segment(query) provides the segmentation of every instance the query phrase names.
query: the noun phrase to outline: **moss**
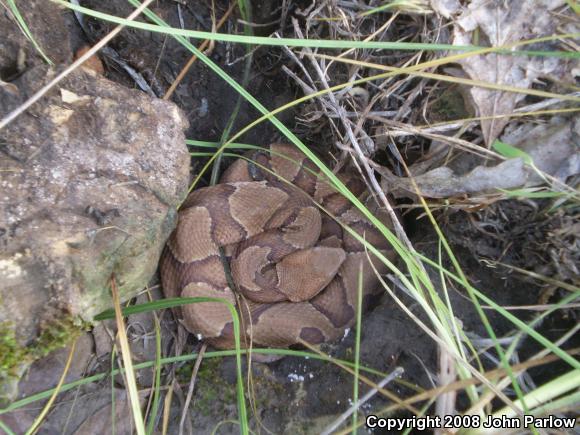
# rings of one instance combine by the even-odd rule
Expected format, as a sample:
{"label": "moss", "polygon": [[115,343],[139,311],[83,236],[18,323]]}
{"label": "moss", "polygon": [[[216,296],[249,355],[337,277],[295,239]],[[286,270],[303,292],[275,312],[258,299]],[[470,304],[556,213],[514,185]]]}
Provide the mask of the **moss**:
{"label": "moss", "polygon": [[[220,367],[221,363],[220,359],[208,359],[203,361],[198,374],[198,383],[195,410],[204,416],[222,414],[226,411],[226,406],[236,403],[236,387],[225,380],[220,373]],[[191,374],[191,370],[187,373],[188,381]]]}
{"label": "moss", "polygon": [[65,315],[41,325],[41,331],[38,338],[29,346],[30,352],[34,359],[42,358],[53,351],[63,347],[79,336],[82,331],[88,329],[89,324],[69,314]]}
{"label": "moss", "polygon": [[19,344],[16,337],[14,325],[10,322],[5,321],[0,323],[0,380],[11,377],[17,377],[19,374],[19,369],[23,364],[27,362],[27,349]]}
{"label": "moss", "polygon": [[27,345],[20,344],[16,336],[15,327],[11,322],[0,322],[0,382],[5,382],[14,378],[19,378],[25,368],[37,359],[44,357],[54,350],[64,347],[74,339],[79,336],[81,332],[87,328],[88,324],[76,318],[69,314],[65,314],[64,316],[41,324],[39,336],[31,343]]}

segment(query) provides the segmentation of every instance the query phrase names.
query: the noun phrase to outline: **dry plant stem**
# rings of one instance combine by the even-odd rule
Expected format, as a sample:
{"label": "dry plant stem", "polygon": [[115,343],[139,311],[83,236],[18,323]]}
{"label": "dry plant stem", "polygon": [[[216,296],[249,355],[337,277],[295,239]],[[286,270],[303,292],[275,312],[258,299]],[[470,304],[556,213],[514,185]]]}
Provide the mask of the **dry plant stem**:
{"label": "dry plant stem", "polygon": [[[456,378],[457,374],[456,365],[452,357],[443,346],[438,346],[439,360],[439,375],[437,380],[437,384],[442,385],[447,385],[453,382]],[[453,390],[437,396],[435,410],[435,414],[439,416],[449,415],[454,414],[457,395],[457,391]],[[445,429],[435,429],[435,434],[440,434],[445,432]]]}
{"label": "dry plant stem", "polygon": [[[517,109],[513,113],[509,114],[470,118],[469,119],[440,123],[436,123],[431,126],[427,125],[415,126],[410,126],[421,130],[422,134],[427,134],[457,130],[463,128],[469,131],[472,126],[477,125],[478,121],[496,118],[502,118],[506,117],[513,118],[520,118],[525,116],[556,115],[580,111],[580,108],[566,108],[564,109],[543,110],[535,111],[529,111]],[[391,137],[403,137],[416,135],[417,133],[400,128],[395,129],[388,132]],[[379,112],[370,112],[369,115],[378,119],[385,116],[390,116],[394,113],[388,112],[383,113]],[[532,105],[520,109],[525,109],[536,105]],[[353,115],[346,113],[349,117]]]}
{"label": "dry plant stem", "polygon": [[301,79],[291,70],[285,65],[282,65],[282,70],[289,76],[296,81],[306,95],[309,95],[314,93],[315,92],[313,88],[312,88]]}
{"label": "dry plant stem", "polygon": [[58,394],[64,382],[72,361],[75,351],[77,340],[75,339],[72,344],[69,353],[63,372],[53,393],[50,397],[48,401],[44,406],[41,412],[35,420],[33,424],[26,433],[26,435],[31,435],[36,433],[40,427],[42,422],[48,413]]}
{"label": "dry plant stem", "polygon": [[[495,391],[498,398],[517,412],[517,409],[513,401],[506,396],[502,391],[497,389],[489,380],[486,376],[474,368],[457,353],[453,354],[447,343],[441,338],[427,327],[427,325],[414,314],[407,306],[386,284],[383,278],[379,276],[379,280],[382,284],[385,290],[402,310],[440,347],[449,352],[458,363],[462,364],[464,368],[468,371],[480,382],[488,387],[491,391]],[[394,284],[401,289],[405,287],[399,282],[389,277]],[[440,386],[443,391],[448,391],[445,389],[456,381]],[[411,291],[404,289],[404,292],[408,294]],[[467,382],[463,380],[459,382]],[[471,385],[467,383],[464,385]]]}
{"label": "dry plant stem", "polygon": [[[168,100],[174,92],[177,87],[181,82],[193,64],[197,59],[197,55],[193,55],[182,69],[166,93],[163,97],[164,100]],[[236,5],[236,1],[233,1],[228,9],[215,26],[215,31],[219,30],[222,26],[227,20],[233,11]],[[209,40],[204,40],[198,49],[203,52],[208,46],[210,42]]]}
{"label": "dry plant stem", "polygon": [[[308,86],[294,74],[291,75],[303,89],[307,95],[317,91],[315,82],[306,68],[294,53],[288,47],[284,47],[286,52],[295,62],[301,69],[312,86]],[[325,98],[321,98],[317,99],[322,103],[322,110],[338,136],[340,133],[334,123],[330,119],[330,114],[328,110],[334,111]],[[292,21],[296,34],[303,39],[303,35],[297,21],[294,17]],[[286,67],[284,71],[289,71]]]}
{"label": "dry plant stem", "polygon": [[[215,4],[215,0],[211,0],[211,17],[212,27],[211,31],[212,33],[216,33],[218,29],[216,25]],[[211,40],[208,48],[206,54],[207,55],[209,56],[213,51],[215,47],[215,40]],[[233,8],[236,3],[237,2],[233,1],[232,2],[229,7],[233,9]],[[222,19],[226,17],[230,14],[226,13]],[[224,21],[225,23],[225,18]]]}
{"label": "dry plant stem", "polygon": [[[361,114],[359,114],[357,123],[354,131],[355,135],[362,131],[364,124],[369,118],[372,109],[380,99],[387,95],[391,95],[392,92],[385,91],[386,86],[393,80],[394,80],[396,76],[391,77],[393,78],[389,78],[380,83],[377,87],[378,91],[366,107]],[[420,58],[420,54],[419,52],[403,63],[403,67],[406,67],[411,64],[419,62]],[[400,83],[404,82],[408,79],[403,79],[403,80],[395,83],[392,87],[393,88],[401,87]],[[386,116],[397,116],[398,111],[394,111],[394,114]]]}
{"label": "dry plant stem", "polygon": [[[362,164],[373,189],[380,199],[392,221],[398,238],[403,241],[409,250],[414,253],[415,251],[386,196],[375,176],[374,171],[368,163],[368,159],[364,154],[356,137],[352,129],[350,120],[343,116],[344,108],[340,106],[333,93],[329,92],[327,95],[333,111],[338,115],[342,122],[351,143],[361,164]],[[321,81],[325,89],[330,88],[322,69],[317,62],[315,57],[309,48],[304,48]],[[420,265],[421,269],[424,266]]]}
{"label": "dry plant stem", "polygon": [[[471,385],[476,385],[480,383],[479,379],[473,378],[457,381],[450,384],[438,387],[431,390],[425,391],[409,398],[405,399],[404,404],[412,404],[430,399],[446,392],[451,391],[459,390]],[[521,371],[558,361],[560,358],[555,355],[547,355],[545,357],[535,360],[517,364],[512,366],[512,370],[515,372]],[[504,368],[499,368],[483,373],[483,375],[490,380],[496,379],[501,376],[505,376],[506,372]],[[386,408],[385,412],[391,412],[401,407],[400,405],[394,404]],[[580,352],[580,348],[574,348],[569,351],[569,355],[578,355]]]}
{"label": "dry plant stem", "polygon": [[[149,389],[149,396],[146,408],[145,409],[145,418],[147,419],[150,414],[151,408],[154,400],[154,396],[156,385],[154,381]],[[159,331],[159,334],[161,334],[161,320],[166,312],[161,312],[161,316],[159,317],[156,311],[151,311],[154,321],[154,327],[155,331]],[[154,300],[151,293],[151,288],[146,287],[144,291],[140,294],[146,293],[149,302],[153,302]],[[157,368],[157,364],[152,366],[152,374],[154,380],[155,378]],[[148,335],[144,335],[144,344],[146,344],[147,336]],[[151,416],[151,418],[156,419],[157,416]],[[158,388],[162,388],[160,384]]]}
{"label": "dry plant stem", "polygon": [[183,435],[183,431],[185,422],[188,412],[189,407],[193,393],[198,372],[206,350],[208,344],[203,343],[200,349],[195,363],[192,372],[188,392],[183,408],[179,426],[179,435]]}
{"label": "dry plant stem", "polygon": [[[487,148],[479,146],[467,141],[453,137],[438,134],[426,133],[423,129],[412,126],[408,124],[403,124],[387,119],[379,117],[368,117],[371,119],[379,120],[379,121],[396,127],[403,131],[407,130],[424,137],[455,145],[459,148],[470,152],[483,158],[490,157],[503,161],[509,159]],[[579,195],[578,190],[573,187],[566,184],[555,177],[545,172],[539,171],[543,177],[551,183],[551,189],[555,186],[564,191],[568,192],[575,197]],[[379,167],[373,163],[371,163],[379,173],[387,173],[386,168]]]}
{"label": "dry plant stem", "polygon": [[[76,410],[78,403],[79,398],[81,395],[81,390],[80,386],[75,389],[74,397],[67,416],[62,429],[62,433],[71,433],[68,431],[68,427],[71,421],[73,414]],[[97,357],[94,353],[87,362],[81,374],[81,378],[87,377],[90,369],[96,361]]]}
{"label": "dry plant stem", "polygon": [[[428,125],[416,126],[426,133],[434,133],[460,129],[470,127],[477,124],[480,120],[486,120],[494,118],[518,118],[526,116],[555,115],[580,111],[579,107],[545,110],[540,110],[555,104],[562,102],[556,99],[551,99],[544,102],[533,104],[515,109],[511,114],[506,114],[478,117],[468,118],[461,120],[445,122],[435,123]],[[414,135],[414,133],[401,130],[391,132],[392,137],[410,136]],[[569,96],[580,96],[580,92],[567,94]],[[378,113],[372,115],[381,116],[385,116]]]}
{"label": "dry plant stem", "polygon": [[[314,93],[314,89],[316,88],[315,84],[307,69],[305,68],[303,64],[298,58],[295,53],[286,46],[281,47],[289,57],[293,59],[296,64],[296,65],[300,67],[303,73],[308,79],[310,83],[311,89],[311,93]],[[278,36],[277,33],[276,36]]]}
{"label": "dry plant stem", "polygon": [[[407,401],[400,399],[397,395],[386,389],[380,387],[369,378],[359,373],[359,380],[372,388],[376,388],[384,397],[396,403],[396,406],[406,409],[409,412],[415,415],[420,415],[420,410],[404,402]],[[349,373],[354,377],[355,375],[354,369],[339,362],[321,352],[318,348],[303,340],[299,343],[311,351],[325,358],[325,360],[336,365],[343,370]]]}
{"label": "dry plant stem", "polygon": [[171,410],[171,405],[173,396],[173,392],[176,384],[176,380],[174,378],[164,400],[164,404],[162,424],[162,435],[166,435],[169,423],[169,419]]}
{"label": "dry plant stem", "polygon": [[504,267],[515,271],[528,276],[542,281],[554,286],[560,287],[568,291],[573,293],[578,291],[578,287],[574,286],[574,285],[547,277],[532,271],[530,271],[498,261],[496,262],[491,262],[492,266],[499,265]]}
{"label": "dry plant stem", "polygon": [[[544,304],[540,305],[530,305],[508,306],[502,306],[503,309],[509,311],[537,311],[542,312],[553,308],[557,304]],[[574,310],[580,308],[580,303],[571,303],[559,307],[560,310]],[[488,305],[481,305],[483,309],[491,310],[495,310],[494,308]]]}
{"label": "dry plant stem", "polygon": [[[472,406],[465,414],[472,414],[480,412],[483,408],[495,398],[492,390],[482,397],[480,401]],[[577,325],[561,337],[555,342],[556,346],[560,347],[569,339],[575,336],[580,329],[580,325]],[[542,350],[527,360],[527,363],[532,363],[546,358],[550,352],[547,348]],[[510,377],[506,377],[497,383],[498,388],[505,389],[511,382]],[[518,371],[514,370],[514,376],[518,377],[523,374],[526,370],[520,370]]]}
{"label": "dry plant stem", "polygon": [[[374,171],[369,164],[368,159],[364,154],[351,127],[351,121],[344,116],[340,116],[342,122],[352,145],[359,160],[365,169],[366,173],[375,193],[377,194],[388,213],[394,226],[398,238],[403,241],[411,253],[416,252],[406,234],[376,177]],[[445,385],[454,381],[456,373],[454,362],[444,346],[439,346],[440,358],[440,372],[439,383]],[[452,412],[455,407],[456,394],[452,392],[437,397],[437,415],[443,416]],[[310,49],[306,48],[305,50],[325,89],[330,89],[325,74]],[[330,92],[326,95],[332,104],[331,108],[336,114],[341,115],[344,111],[344,107],[340,106],[333,93]],[[418,267],[427,275],[426,270],[421,262],[417,262]],[[295,26],[298,35],[300,35],[296,21]],[[363,133],[362,129],[358,130]]]}
{"label": "dry plant stem", "polygon": [[[131,408],[134,414],[134,418],[138,435],[143,435],[144,435],[143,422],[143,418],[139,401],[139,395],[135,378],[133,366],[131,358],[131,354],[122,313],[120,298],[114,275],[111,276],[111,289],[114,307],[122,358],[125,371],[129,400],[132,404]],[[138,422],[142,423],[139,426]],[[140,431],[143,430],[143,434]]]}
{"label": "dry plant stem", "polygon": [[[101,53],[120,66],[135,82],[139,88],[152,97],[156,97],[156,95],[142,75],[128,64],[115,50],[110,47],[102,47]],[[90,32],[85,24],[82,13],[78,11],[74,11],[74,14],[81,28],[89,40],[90,38]],[[73,5],[80,6],[79,0],[70,0]]]}
{"label": "dry plant stem", "polygon": [[396,369],[377,384],[377,387],[370,390],[360,399],[342,414],[331,424],[324,429],[321,433],[321,435],[329,435],[335,431],[345,420],[355,412],[357,412],[359,408],[371,399],[380,389],[385,387],[387,383],[402,375],[404,371],[404,369],[398,366]]}
{"label": "dry plant stem", "polygon": [[[119,25],[108,34],[90,49],[59,74],[46,85],[39,90],[17,108],[4,117],[0,122],[0,130],[7,126],[12,121],[20,115],[41,98],[54,86],[82,64],[102,48],[124,28],[124,25]],[[143,4],[129,15],[126,20],[131,21],[135,19],[153,0],[145,0]]]}
{"label": "dry plant stem", "polygon": [[[369,117],[369,118],[387,125],[392,128],[422,136],[426,138],[447,143],[460,149],[471,153],[485,159],[489,158],[502,160],[506,160],[506,158],[493,151],[487,149],[473,144],[471,142],[461,139],[433,133],[429,133],[422,129],[408,124],[404,124],[381,117]],[[391,136],[391,130],[387,133],[379,134],[378,136]]]}
{"label": "dry plant stem", "polygon": [[[399,12],[397,11],[378,29],[363,40],[366,42],[370,41],[376,38],[380,34],[386,31],[391,25],[399,15]],[[337,58],[341,58],[346,56],[355,51],[357,49],[351,48],[342,53],[337,56]],[[335,61],[332,61],[327,65],[326,72],[330,67]]]}

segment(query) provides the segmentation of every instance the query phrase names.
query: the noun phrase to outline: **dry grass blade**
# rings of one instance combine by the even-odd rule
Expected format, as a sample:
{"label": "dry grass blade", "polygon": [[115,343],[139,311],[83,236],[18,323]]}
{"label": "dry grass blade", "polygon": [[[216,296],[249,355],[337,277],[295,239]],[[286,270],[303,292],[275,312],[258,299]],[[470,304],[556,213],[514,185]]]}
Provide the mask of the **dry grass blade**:
{"label": "dry grass blade", "polygon": [[[360,144],[356,133],[360,134],[364,133],[364,140],[372,141],[366,134],[344,115],[345,110],[338,102],[333,92],[329,92],[319,97],[322,103],[327,107],[329,111],[334,112],[341,121],[357,158],[365,170],[365,175],[370,182],[372,190],[380,199],[388,213],[395,227],[397,235],[405,244],[412,253],[414,249],[403,228],[398,218],[379,183]],[[315,53],[309,48],[305,48],[304,50],[309,58],[318,76],[318,78],[323,85],[325,91],[331,90],[326,77],[325,69],[317,62]],[[302,37],[296,21],[294,23],[297,34]],[[294,61],[299,62],[295,56]],[[306,68],[302,67],[303,71]]]}
{"label": "dry grass blade", "polygon": [[32,425],[25,434],[30,435],[36,433],[51,407],[55,400],[63,384],[69,369],[75,352],[76,344],[77,340],[74,340],[71,346],[69,353],[63,372],[55,389],[53,393]]}
{"label": "dry grass blade", "polygon": [[515,408],[512,401],[501,391],[496,388],[483,374],[479,372],[466,361],[461,356],[457,354],[455,349],[452,348],[436,334],[407,307],[403,302],[389,287],[383,279],[380,276],[379,279],[386,291],[402,310],[428,335],[442,348],[443,348],[454,358],[456,362],[460,364],[476,378],[496,393],[497,397],[509,406]]}
{"label": "dry grass blade", "polygon": [[319,54],[317,57],[365,67],[380,70],[391,72],[397,72],[440,81],[447,81],[453,83],[507,92],[512,92],[565,101],[580,102],[580,98],[574,94],[558,94],[531,89],[517,87],[476,80],[467,79],[458,77],[450,77],[440,74],[430,73],[419,71],[415,68],[410,68],[405,71],[403,69],[369,62],[365,62],[357,60]]}
{"label": "dry grass blade", "polygon": [[[420,393],[408,398],[403,401],[404,406],[396,403],[388,406],[375,413],[378,417],[391,414],[405,408],[410,405],[429,400],[432,400],[442,394],[453,391],[458,391],[463,390],[472,385],[479,385],[480,380],[473,378],[458,381],[429,390]],[[554,355],[549,355],[540,358],[513,365],[512,370],[516,372],[525,370],[554,362],[560,359]],[[481,373],[490,381],[506,375],[506,371],[502,368],[500,368]],[[580,348],[576,348],[569,351],[570,355],[576,355],[580,354]],[[336,433],[338,435],[345,435],[350,432],[350,428]],[[464,414],[472,414],[474,410],[469,410]],[[363,422],[360,422],[358,426],[362,426]]]}
{"label": "dry grass blade", "polygon": [[131,354],[120,304],[121,304],[119,294],[114,276],[114,274],[111,279],[111,287],[119,340],[122,358],[125,369],[126,380],[128,389],[128,394],[136,429],[138,435],[145,435],[145,431],[144,422],[140,406],[139,395],[136,382],[135,374],[132,363]]}
{"label": "dry grass blade", "polygon": [[164,406],[162,424],[162,432],[161,430],[162,435],[166,435],[168,430],[172,399],[173,399],[173,393],[175,385],[175,378],[171,384],[169,388],[166,396],[164,402]]}
{"label": "dry grass blade", "polygon": [[[419,415],[420,411],[416,408],[407,404],[406,401],[400,398],[388,390],[381,387],[367,377],[359,374],[359,380],[381,393],[385,397],[398,404],[403,408],[416,415]],[[327,356],[318,349],[305,341],[300,343],[310,350],[349,373],[354,377],[355,373],[354,369],[347,366],[335,359]]]}

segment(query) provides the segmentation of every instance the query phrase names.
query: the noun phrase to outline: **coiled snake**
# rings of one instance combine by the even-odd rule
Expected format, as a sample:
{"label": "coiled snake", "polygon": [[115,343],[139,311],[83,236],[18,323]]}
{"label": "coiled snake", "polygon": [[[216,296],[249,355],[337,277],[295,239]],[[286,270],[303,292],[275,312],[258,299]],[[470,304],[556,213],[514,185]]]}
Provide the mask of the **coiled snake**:
{"label": "coiled snake", "polygon": [[[257,163],[251,165],[244,159],[237,160],[226,170],[219,184],[195,190],[188,196],[179,213],[178,223],[167,244],[161,259],[161,279],[167,297],[214,297],[226,299],[236,306],[241,317],[246,342],[251,339],[256,346],[287,347],[305,341],[314,344],[338,339],[355,320],[359,273],[362,269],[364,299],[376,292],[378,281],[362,244],[319,208],[314,201],[343,223],[347,225],[388,256],[393,257],[387,241],[350,202],[334,190],[326,179],[301,151],[291,145],[273,144],[270,148],[271,153],[253,152],[248,156]],[[232,348],[234,343],[231,313],[223,303],[208,302],[185,305],[180,310],[184,324],[190,332],[201,335],[217,348]],[[365,186],[355,177],[339,173],[340,178],[354,194],[365,200]],[[235,291],[229,287],[220,252],[220,247],[229,261]],[[389,219],[369,201],[367,205],[381,221],[388,225]],[[373,263],[380,273],[384,273],[386,267],[374,258]],[[292,183],[281,182],[279,177]]]}

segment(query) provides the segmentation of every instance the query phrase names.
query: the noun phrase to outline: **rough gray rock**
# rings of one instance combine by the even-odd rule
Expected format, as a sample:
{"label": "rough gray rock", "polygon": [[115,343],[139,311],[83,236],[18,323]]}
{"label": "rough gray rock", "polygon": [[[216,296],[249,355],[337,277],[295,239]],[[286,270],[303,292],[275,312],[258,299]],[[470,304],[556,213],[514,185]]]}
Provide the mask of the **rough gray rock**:
{"label": "rough gray rock", "polygon": [[[17,376],[21,370],[14,359],[27,363],[54,348],[54,341],[66,342],[70,334],[69,327],[91,321],[94,315],[111,306],[110,281],[113,271],[123,300],[130,298],[149,281],[156,269],[161,250],[175,223],[177,208],[187,193],[190,160],[184,141],[183,131],[188,123],[175,105],[117,85],[87,70],[80,69],[61,82],[29,110],[0,132],[0,309],[0,336],[14,338],[0,340],[0,377]],[[34,68],[12,82],[19,90],[0,88],[0,117],[8,113],[59,72],[43,66]]]}

